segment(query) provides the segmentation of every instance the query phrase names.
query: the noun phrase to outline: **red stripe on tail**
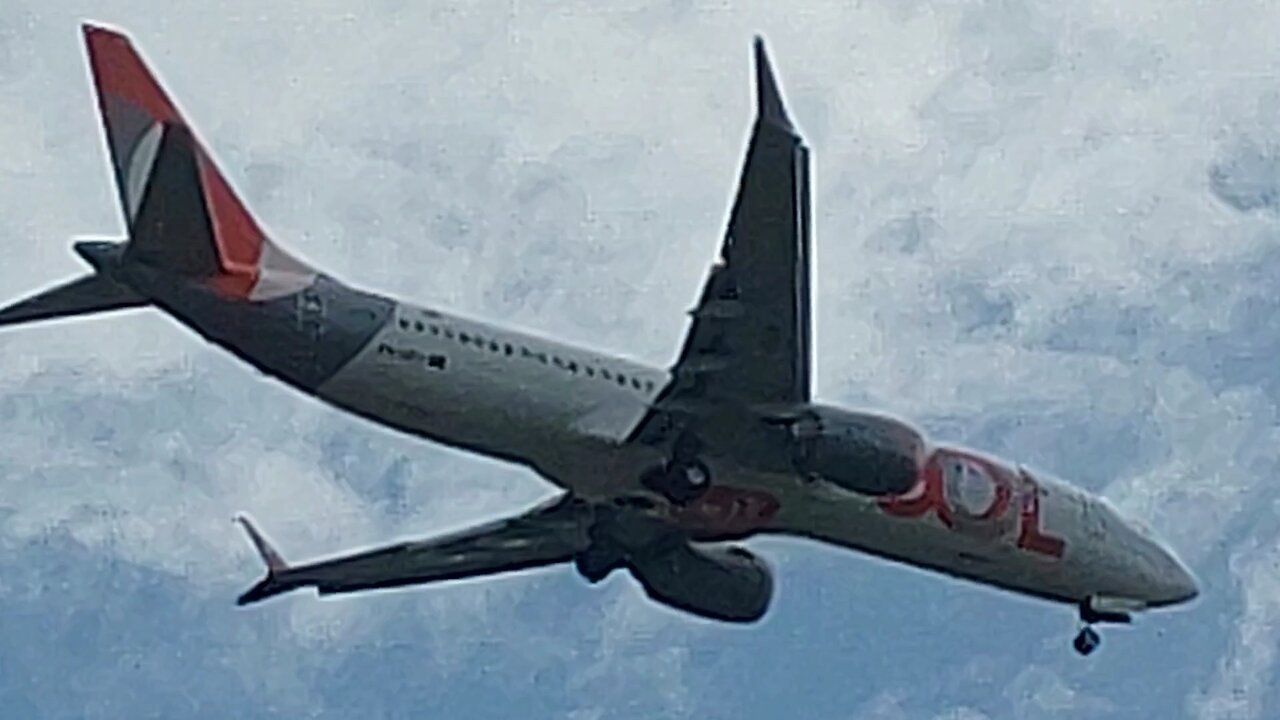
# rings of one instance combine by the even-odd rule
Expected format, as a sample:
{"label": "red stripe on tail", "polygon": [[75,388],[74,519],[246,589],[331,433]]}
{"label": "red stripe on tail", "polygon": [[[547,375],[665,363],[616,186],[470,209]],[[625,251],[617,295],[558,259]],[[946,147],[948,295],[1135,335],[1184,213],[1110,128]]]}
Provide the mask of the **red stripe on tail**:
{"label": "red stripe on tail", "polygon": [[207,155],[200,152],[200,175],[205,198],[214,229],[215,240],[222,270],[229,274],[258,276],[265,234]]}
{"label": "red stripe on tail", "polygon": [[[147,186],[146,152],[137,148],[144,144],[141,139],[153,122],[186,128],[191,138],[191,152],[195,157],[200,194],[210,225],[203,237],[155,237],[145,241],[157,246],[173,246],[173,252],[179,252],[181,243],[206,242],[216,259],[216,268],[210,268],[209,282],[224,295],[249,298],[262,272],[261,263],[266,235],[221,172],[209,153],[170,99],[127,36],[113,30],[85,25],[84,33],[104,121],[116,167],[116,177],[127,213],[137,210]],[[151,250],[152,259],[166,252]]]}
{"label": "red stripe on tail", "polygon": [[142,109],[155,121],[166,122],[180,122],[180,116],[171,101],[137,54],[127,37],[115,31],[86,24],[83,29],[99,97],[113,96],[130,102]]}

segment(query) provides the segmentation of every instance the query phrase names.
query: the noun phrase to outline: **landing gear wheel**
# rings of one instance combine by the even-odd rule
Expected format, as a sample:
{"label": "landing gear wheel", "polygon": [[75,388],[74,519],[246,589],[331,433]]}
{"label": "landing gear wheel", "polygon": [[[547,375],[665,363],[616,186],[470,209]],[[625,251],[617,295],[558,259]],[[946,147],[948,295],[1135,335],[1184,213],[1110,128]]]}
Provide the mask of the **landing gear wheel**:
{"label": "landing gear wheel", "polygon": [[694,501],[707,491],[711,483],[711,474],[705,464],[697,460],[679,462],[671,462],[660,468],[655,468],[644,475],[641,480],[644,486],[662,495],[675,504],[682,505]]}
{"label": "landing gear wheel", "polygon": [[589,532],[591,543],[588,547],[574,557],[575,570],[592,586],[602,581],[616,569],[623,566],[625,555],[622,549],[602,532],[600,526],[594,526]]}
{"label": "landing gear wheel", "polygon": [[701,495],[706,490],[710,483],[710,472],[701,462],[695,461],[693,463],[683,466],[679,471],[683,476],[683,484],[688,488],[690,493],[697,495]]}
{"label": "landing gear wheel", "polygon": [[1086,626],[1078,633],[1073,642],[1073,647],[1081,656],[1087,656],[1096,650],[1101,643],[1101,638],[1097,631],[1090,627]]}
{"label": "landing gear wheel", "polygon": [[589,551],[578,555],[574,559],[575,567],[581,577],[589,584],[595,585],[609,576],[621,563],[611,561]]}

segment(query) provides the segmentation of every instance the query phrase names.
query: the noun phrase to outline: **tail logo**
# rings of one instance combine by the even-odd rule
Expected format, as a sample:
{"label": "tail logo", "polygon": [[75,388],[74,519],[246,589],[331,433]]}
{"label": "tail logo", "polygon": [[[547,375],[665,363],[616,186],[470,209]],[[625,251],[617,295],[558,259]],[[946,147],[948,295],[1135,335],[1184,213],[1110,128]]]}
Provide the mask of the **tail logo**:
{"label": "tail logo", "polygon": [[163,124],[154,122],[133,148],[124,177],[125,200],[128,213],[128,219],[130,226],[135,222],[148,181],[155,163],[163,131]]}
{"label": "tail logo", "polygon": [[117,31],[86,25],[85,38],[98,96],[99,110],[110,150],[120,201],[131,233],[126,259],[161,267],[182,275],[205,280],[216,292],[231,298],[258,301],[290,294],[313,283],[317,273],[272,244],[211,157],[128,38]]}

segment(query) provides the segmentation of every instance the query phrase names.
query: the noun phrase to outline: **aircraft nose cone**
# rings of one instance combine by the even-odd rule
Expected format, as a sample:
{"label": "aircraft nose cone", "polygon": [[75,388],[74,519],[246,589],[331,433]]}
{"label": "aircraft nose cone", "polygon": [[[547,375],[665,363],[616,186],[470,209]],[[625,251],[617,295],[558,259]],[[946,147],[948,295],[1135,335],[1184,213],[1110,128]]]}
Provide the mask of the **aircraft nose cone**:
{"label": "aircraft nose cone", "polygon": [[1165,606],[1188,602],[1199,595],[1198,582],[1190,570],[1172,553],[1162,548],[1160,553],[1162,557],[1157,575],[1154,579],[1154,591],[1151,603],[1154,606]]}

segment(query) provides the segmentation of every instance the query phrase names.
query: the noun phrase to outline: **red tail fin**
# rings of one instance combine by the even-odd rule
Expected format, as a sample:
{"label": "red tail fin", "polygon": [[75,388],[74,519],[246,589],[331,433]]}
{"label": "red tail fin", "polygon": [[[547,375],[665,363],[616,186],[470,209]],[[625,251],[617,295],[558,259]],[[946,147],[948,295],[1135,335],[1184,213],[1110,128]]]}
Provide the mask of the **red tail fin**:
{"label": "red tail fin", "polygon": [[125,257],[204,279],[228,295],[255,299],[294,290],[314,279],[314,272],[273,245],[221,172],[125,34],[110,29],[85,24],[84,35],[122,207],[132,239]]}

